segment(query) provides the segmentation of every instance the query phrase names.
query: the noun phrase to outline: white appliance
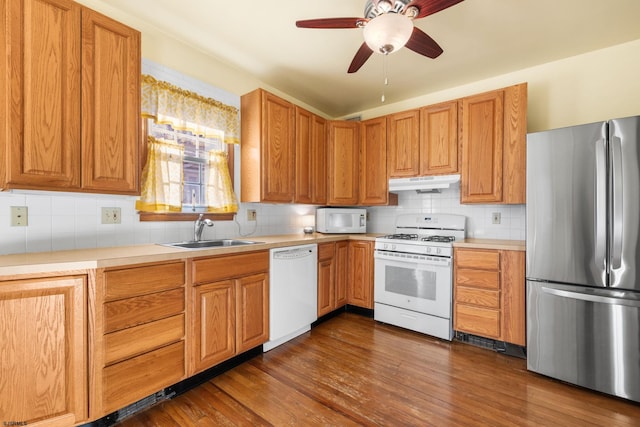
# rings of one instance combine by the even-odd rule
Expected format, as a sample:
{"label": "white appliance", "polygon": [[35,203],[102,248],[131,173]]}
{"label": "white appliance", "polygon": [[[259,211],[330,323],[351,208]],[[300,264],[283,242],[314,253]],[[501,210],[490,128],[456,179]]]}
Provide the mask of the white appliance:
{"label": "white appliance", "polygon": [[460,174],[454,174],[452,175],[440,175],[404,178],[393,178],[389,179],[389,191],[394,192],[414,190],[420,193],[439,192],[443,189],[449,188],[452,185],[459,183],[460,179]]}
{"label": "white appliance", "polygon": [[269,341],[263,345],[263,351],[268,351],[310,330],[312,324],[317,318],[317,243],[297,246],[270,249],[270,275],[269,279],[270,295],[270,305],[269,314],[270,328]]}
{"label": "white appliance", "polygon": [[366,233],[366,209],[358,208],[318,208],[316,211],[316,231],[323,233]]}
{"label": "white appliance", "polygon": [[453,241],[465,238],[465,216],[446,214],[409,214],[398,216],[396,220],[396,234],[388,235],[377,238],[375,242],[374,261],[374,320],[386,323],[449,340],[453,339],[452,306],[452,285]]}

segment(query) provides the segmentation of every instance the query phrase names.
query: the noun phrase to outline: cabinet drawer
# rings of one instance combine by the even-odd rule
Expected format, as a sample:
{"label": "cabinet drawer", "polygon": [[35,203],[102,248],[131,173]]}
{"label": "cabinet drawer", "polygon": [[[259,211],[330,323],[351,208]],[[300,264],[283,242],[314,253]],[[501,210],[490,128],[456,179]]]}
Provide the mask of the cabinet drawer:
{"label": "cabinet drawer", "polygon": [[193,282],[195,284],[209,283],[253,274],[261,272],[267,272],[269,268],[269,251],[262,251],[236,255],[225,255],[214,257],[197,259],[192,262]]}
{"label": "cabinet drawer", "polygon": [[178,341],[184,338],[185,330],[185,321],[184,314],[179,315],[111,333],[104,335],[105,365],[109,365],[115,362],[133,357],[156,349]]}
{"label": "cabinet drawer", "polygon": [[108,367],[103,370],[103,397],[104,413],[108,413],[126,406],[179,381],[183,379],[185,374],[184,341],[176,343]]}
{"label": "cabinet drawer", "polygon": [[484,290],[464,287],[457,286],[455,290],[455,299],[457,303],[462,303],[496,309],[500,308],[500,293],[497,291]]}
{"label": "cabinet drawer", "polygon": [[470,287],[499,290],[500,288],[500,279],[499,272],[495,271],[477,270],[472,269],[458,268],[455,272],[455,282],[456,286],[462,285]]}
{"label": "cabinet drawer", "polygon": [[104,332],[107,333],[179,314],[184,311],[185,302],[184,289],[181,288],[172,290],[121,300],[111,302],[104,304]]}
{"label": "cabinet drawer", "polygon": [[469,268],[491,270],[499,270],[500,266],[500,253],[496,251],[467,250],[459,249],[455,251],[454,258],[456,266]]}
{"label": "cabinet drawer", "polygon": [[325,243],[323,244],[319,244],[318,247],[318,261],[322,261],[328,259],[330,259],[334,257],[335,249],[335,244],[333,243]]}
{"label": "cabinet drawer", "polygon": [[500,311],[491,309],[474,307],[462,304],[455,304],[454,321],[454,329],[460,331],[496,339],[500,339]]}
{"label": "cabinet drawer", "polygon": [[185,284],[185,262],[176,262],[167,264],[138,267],[107,271],[105,273],[105,292],[104,299],[108,301],[152,293],[179,287]]}

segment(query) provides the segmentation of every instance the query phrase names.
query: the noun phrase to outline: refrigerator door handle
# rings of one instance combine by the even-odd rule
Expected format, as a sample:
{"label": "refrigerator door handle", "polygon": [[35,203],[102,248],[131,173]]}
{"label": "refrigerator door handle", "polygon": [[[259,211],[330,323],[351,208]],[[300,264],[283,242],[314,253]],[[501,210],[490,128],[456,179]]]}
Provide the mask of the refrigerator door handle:
{"label": "refrigerator door handle", "polygon": [[542,286],[541,289],[544,293],[555,296],[574,299],[591,302],[607,304],[628,306],[640,308],[640,301],[631,299],[627,299],[582,293],[578,292],[556,289]]}
{"label": "refrigerator door handle", "polygon": [[619,269],[622,263],[623,223],[623,176],[622,147],[622,143],[619,137],[612,135],[610,139],[611,152],[612,156],[612,225],[612,254],[611,252],[612,269]]}
{"label": "refrigerator door handle", "polygon": [[595,190],[596,195],[595,206],[595,250],[594,255],[596,266],[606,272],[606,249],[607,223],[606,219],[607,215],[607,203],[606,199],[607,185],[606,142],[603,138],[596,141],[595,159],[596,163]]}

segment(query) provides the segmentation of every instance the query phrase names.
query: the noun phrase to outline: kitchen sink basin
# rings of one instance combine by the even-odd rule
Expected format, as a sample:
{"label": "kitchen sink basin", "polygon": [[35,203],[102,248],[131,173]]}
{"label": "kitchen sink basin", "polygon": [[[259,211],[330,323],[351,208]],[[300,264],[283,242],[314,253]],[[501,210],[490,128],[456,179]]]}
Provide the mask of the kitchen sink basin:
{"label": "kitchen sink basin", "polygon": [[261,242],[247,240],[229,239],[219,239],[215,240],[210,240],[194,241],[171,243],[165,243],[161,245],[168,246],[189,249],[211,248],[236,246],[256,244]]}

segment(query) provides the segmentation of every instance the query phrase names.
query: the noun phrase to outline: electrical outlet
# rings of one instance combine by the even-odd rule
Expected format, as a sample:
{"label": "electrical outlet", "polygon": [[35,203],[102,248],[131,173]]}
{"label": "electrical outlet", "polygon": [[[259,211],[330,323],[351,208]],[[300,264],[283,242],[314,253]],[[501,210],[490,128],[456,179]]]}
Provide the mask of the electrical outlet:
{"label": "electrical outlet", "polygon": [[492,224],[500,224],[501,222],[501,213],[499,212],[495,212],[493,213],[492,214]]}
{"label": "electrical outlet", "polygon": [[28,226],[28,208],[25,206],[11,206],[11,226]]}
{"label": "electrical outlet", "polygon": [[102,224],[121,224],[121,209],[118,207],[101,207],[101,214]]}
{"label": "electrical outlet", "polygon": [[257,221],[257,213],[255,209],[248,209],[247,212],[247,220],[250,221]]}

